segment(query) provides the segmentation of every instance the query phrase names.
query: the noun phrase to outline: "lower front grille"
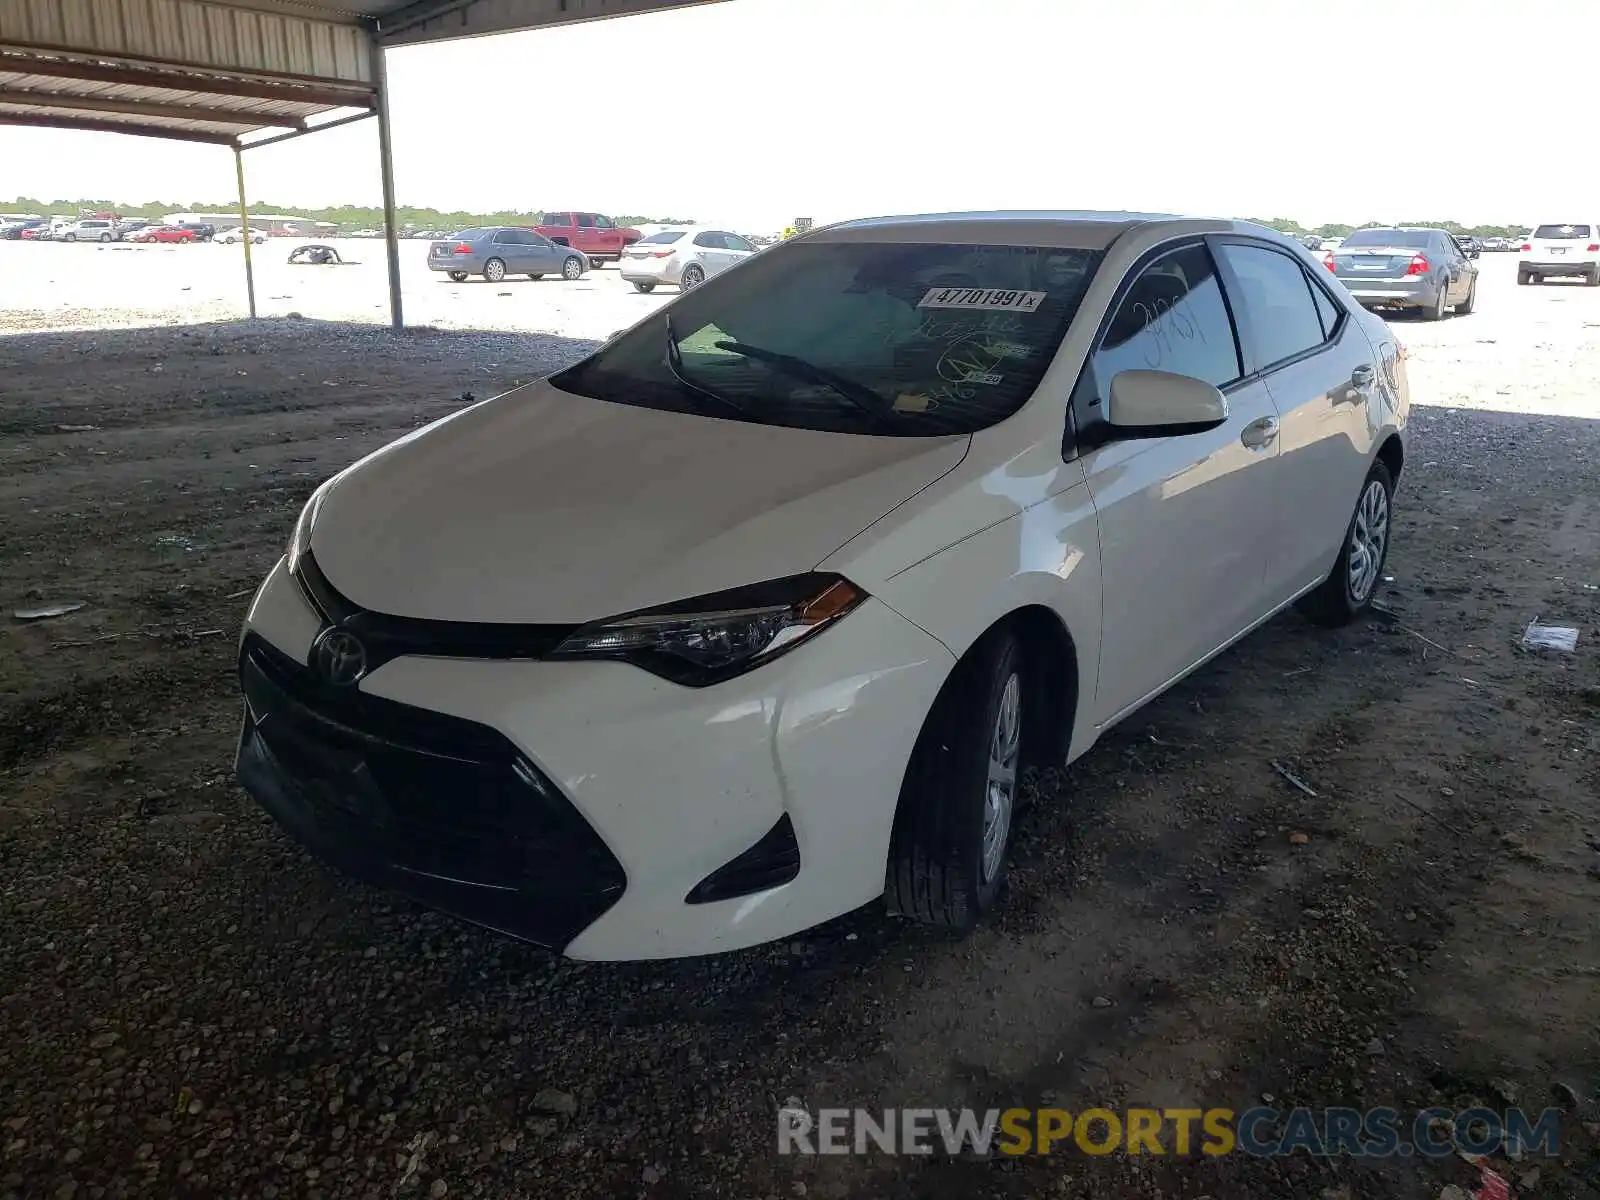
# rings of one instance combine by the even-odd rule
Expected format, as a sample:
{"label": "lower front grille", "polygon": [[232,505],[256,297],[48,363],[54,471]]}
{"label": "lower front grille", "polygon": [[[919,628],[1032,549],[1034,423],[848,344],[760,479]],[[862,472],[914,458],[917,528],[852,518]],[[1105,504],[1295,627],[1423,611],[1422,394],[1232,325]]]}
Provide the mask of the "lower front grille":
{"label": "lower front grille", "polygon": [[[320,683],[308,669],[252,633],[242,647],[240,671],[249,711],[240,756],[241,779],[254,796],[300,839],[353,872],[469,918],[548,945],[562,945],[619,898],[627,882],[621,863],[556,786],[500,732],[471,721]],[[450,899],[449,886],[460,891],[459,903]]]}

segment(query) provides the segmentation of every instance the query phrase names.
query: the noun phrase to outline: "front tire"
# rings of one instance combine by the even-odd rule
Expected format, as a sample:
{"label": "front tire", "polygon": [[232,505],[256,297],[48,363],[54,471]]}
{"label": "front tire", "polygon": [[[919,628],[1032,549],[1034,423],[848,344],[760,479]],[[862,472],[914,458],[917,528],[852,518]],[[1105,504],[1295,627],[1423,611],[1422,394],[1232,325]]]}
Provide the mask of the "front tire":
{"label": "front tire", "polygon": [[1327,627],[1336,627],[1350,623],[1368,610],[1381,582],[1390,541],[1394,484],[1390,471],[1382,461],[1375,461],[1366,476],[1339,555],[1327,579],[1298,603],[1302,613],[1315,623]]}
{"label": "front tire", "polygon": [[505,262],[497,258],[491,258],[484,264],[484,278],[490,283],[499,283],[505,278],[506,272]]}
{"label": "front tire", "polygon": [[899,798],[886,875],[885,899],[890,911],[922,923],[952,929],[970,929],[999,897],[1017,807],[1023,731],[1034,718],[1024,710],[1032,692],[1024,683],[1021,644],[1013,631],[1002,629],[988,635],[959,666],[934,706],[917,740]]}
{"label": "front tire", "polygon": [[569,281],[579,280],[584,271],[584,261],[575,255],[567,258],[563,261],[562,274],[563,278]]}

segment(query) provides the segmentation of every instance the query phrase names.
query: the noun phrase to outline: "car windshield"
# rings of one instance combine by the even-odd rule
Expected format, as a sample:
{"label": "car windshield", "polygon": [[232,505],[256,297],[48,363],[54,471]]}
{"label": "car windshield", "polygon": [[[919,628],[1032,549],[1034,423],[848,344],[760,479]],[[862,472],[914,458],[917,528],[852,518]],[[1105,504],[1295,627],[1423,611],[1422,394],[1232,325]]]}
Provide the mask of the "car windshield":
{"label": "car windshield", "polygon": [[914,436],[970,433],[1015,413],[1032,394],[1076,312],[1101,257],[1100,251],[1044,247],[842,242],[800,242],[751,258],[735,271],[719,274],[549,382],[564,391],[621,403],[823,431]]}
{"label": "car windshield", "polygon": [[1539,226],[1535,229],[1532,236],[1542,240],[1579,240],[1591,238],[1591,228],[1588,224],[1578,225],[1560,225],[1548,224]]}
{"label": "car windshield", "polygon": [[1421,249],[1428,247],[1432,234],[1426,230],[1410,230],[1387,228],[1357,230],[1342,240],[1341,249],[1366,246],[1375,247],[1391,247]]}
{"label": "car windshield", "polygon": [[680,240],[685,234],[681,231],[664,231],[655,233],[640,239],[642,243],[670,244]]}

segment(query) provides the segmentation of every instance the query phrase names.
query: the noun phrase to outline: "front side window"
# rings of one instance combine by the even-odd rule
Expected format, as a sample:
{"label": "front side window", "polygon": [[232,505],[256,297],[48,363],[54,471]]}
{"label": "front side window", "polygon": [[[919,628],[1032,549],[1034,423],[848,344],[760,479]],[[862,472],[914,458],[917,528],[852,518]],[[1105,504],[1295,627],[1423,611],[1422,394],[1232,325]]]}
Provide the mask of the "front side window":
{"label": "front side window", "polygon": [[593,219],[595,228],[606,229],[611,229],[615,228],[614,223],[608,218],[602,215],[596,214]]}
{"label": "front side window", "polygon": [[1187,376],[1221,387],[1239,378],[1242,373],[1234,329],[1209,252],[1198,243],[1167,254],[1143,269],[1121,301],[1091,362],[1098,397],[1107,398],[1112,378],[1123,370],[1159,370]]}
{"label": "front side window", "polygon": [[1253,338],[1257,369],[1268,367],[1321,344],[1326,336],[1312,291],[1312,286],[1300,264],[1286,255],[1261,246],[1223,244],[1220,251],[1239,283]]}
{"label": "front side window", "polygon": [[577,217],[576,223],[578,228],[593,228],[595,223],[592,214],[580,213]]}
{"label": "front side window", "polygon": [[724,238],[726,247],[733,250],[754,253],[756,247],[746,239],[738,235],[730,234],[725,234]]}
{"label": "front side window", "polygon": [[807,242],[788,244],[707,281],[550,382],[564,391],[626,404],[768,424],[847,433],[922,436],[968,433],[992,425],[1015,412],[1029,399],[1052,359],[1102,256],[1099,250],[921,243]]}

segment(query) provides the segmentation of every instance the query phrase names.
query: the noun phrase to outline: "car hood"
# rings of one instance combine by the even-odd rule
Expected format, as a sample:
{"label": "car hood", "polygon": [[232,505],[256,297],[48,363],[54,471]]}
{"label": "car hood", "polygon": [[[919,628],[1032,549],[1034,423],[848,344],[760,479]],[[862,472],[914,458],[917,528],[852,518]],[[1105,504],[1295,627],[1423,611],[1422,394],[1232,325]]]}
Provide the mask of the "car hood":
{"label": "car hood", "polygon": [[472,407],[393,442],[339,475],[326,492],[311,532],[310,548],[323,574],[346,598],[365,608],[400,616],[478,622],[578,623],[811,570],[846,541],[961,463],[969,437],[903,438],[827,433],[661,411],[574,396],[541,381]]}

